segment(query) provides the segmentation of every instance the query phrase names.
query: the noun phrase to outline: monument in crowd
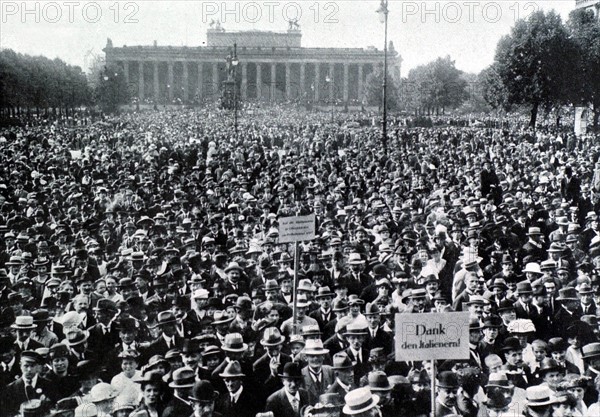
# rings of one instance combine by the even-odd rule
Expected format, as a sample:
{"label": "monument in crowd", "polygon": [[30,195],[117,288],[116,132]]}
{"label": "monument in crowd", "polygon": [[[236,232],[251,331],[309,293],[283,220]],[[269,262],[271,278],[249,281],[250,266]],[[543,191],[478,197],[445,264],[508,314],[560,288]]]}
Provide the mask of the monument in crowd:
{"label": "monument in crowd", "polygon": [[[307,48],[302,46],[302,33],[297,22],[291,22],[288,31],[227,31],[217,22],[208,29],[206,46],[192,47],[159,46],[156,40],[152,46],[129,46],[115,47],[109,38],[105,49],[107,65],[114,64],[121,67],[131,95],[143,101],[168,102],[179,99],[183,102],[217,100],[222,86],[228,75],[227,59],[236,43],[239,66],[235,72],[236,82],[241,100],[278,101],[295,101],[322,103],[335,101],[339,103],[359,103],[363,101],[366,77],[379,66],[383,67],[384,57],[383,48]],[[388,69],[391,75],[399,80],[401,59],[391,42],[388,51]]]}

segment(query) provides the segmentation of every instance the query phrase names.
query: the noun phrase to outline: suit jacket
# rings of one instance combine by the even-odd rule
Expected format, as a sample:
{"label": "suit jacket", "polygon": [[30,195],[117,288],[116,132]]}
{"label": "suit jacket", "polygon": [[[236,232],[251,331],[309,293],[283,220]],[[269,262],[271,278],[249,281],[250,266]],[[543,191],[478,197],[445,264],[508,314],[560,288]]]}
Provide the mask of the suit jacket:
{"label": "suit jacket", "polygon": [[[253,369],[255,376],[256,381],[260,384],[262,384],[267,381],[267,380],[271,374],[270,366],[270,358],[266,352],[265,354],[255,361],[253,365]],[[283,371],[283,366],[287,363],[292,361],[292,358],[288,355],[282,352],[280,355],[279,360],[278,375]]]}
{"label": "suit jacket", "polygon": [[359,362],[352,352],[349,346],[345,351],[348,356],[354,365],[354,373],[355,385],[359,386],[358,385],[361,377],[365,375],[369,372],[370,368],[368,361],[369,356],[369,352],[363,346],[361,349],[362,362]]}
{"label": "suit jacket", "polygon": [[336,318],[335,314],[331,309],[327,317],[322,312],[321,308],[318,308],[318,309],[310,313],[309,316],[316,320],[322,332],[324,331],[327,324],[332,320]]}
{"label": "suit jacket", "polygon": [[[147,349],[144,351],[142,355],[146,360],[155,355],[159,355],[163,356],[172,348],[167,345],[167,343],[162,335],[158,337],[158,338],[151,342]],[[178,349],[182,349],[183,345],[183,340],[177,333],[174,337],[174,344]]]}
{"label": "suit jacket", "polygon": [[308,405],[308,393],[303,389],[299,389],[298,393],[299,395],[299,402],[298,411],[295,412],[285,393],[285,388],[283,388],[270,395],[266,401],[265,412],[273,412],[274,417],[300,417],[300,412],[304,406]]}
{"label": "suit jacket", "polygon": [[394,341],[392,336],[388,333],[384,331],[380,326],[376,331],[374,339],[372,336],[369,329],[369,333],[363,345],[363,347],[369,351],[374,348],[383,348],[386,355],[390,354],[393,349],[393,345]]}
{"label": "suit jacket", "polygon": [[220,400],[215,407],[216,410],[225,416],[230,417],[255,417],[256,413],[262,409],[262,405],[256,401],[256,397],[253,393],[249,391],[247,384],[245,384],[242,392],[236,403],[231,403],[231,397],[228,392],[220,396]]}
{"label": "suit jacket", "polygon": [[335,380],[334,372],[331,366],[326,365],[322,365],[322,370],[320,387],[313,379],[310,374],[308,366],[307,366],[302,369],[302,373],[304,382],[304,387],[308,394],[309,404],[313,405],[317,403],[320,395],[326,392],[329,386],[332,385]]}
{"label": "suit jacket", "polygon": [[331,356],[333,357],[335,354],[345,350],[348,346],[347,342],[339,339],[335,333],[333,336],[332,336],[324,342],[324,348],[328,349]]}
{"label": "suit jacket", "polygon": [[91,350],[98,351],[103,351],[106,347],[110,346],[114,346],[119,340],[118,333],[112,326],[104,333],[101,324],[96,324],[88,329],[89,334],[88,345]]}
{"label": "suit jacket", "polygon": [[35,386],[29,394],[26,391],[25,383],[22,377],[11,383],[0,394],[0,416],[11,416],[17,414],[22,403],[32,399],[40,399],[44,394],[51,404],[53,404],[59,399],[56,391],[51,382],[39,375]]}

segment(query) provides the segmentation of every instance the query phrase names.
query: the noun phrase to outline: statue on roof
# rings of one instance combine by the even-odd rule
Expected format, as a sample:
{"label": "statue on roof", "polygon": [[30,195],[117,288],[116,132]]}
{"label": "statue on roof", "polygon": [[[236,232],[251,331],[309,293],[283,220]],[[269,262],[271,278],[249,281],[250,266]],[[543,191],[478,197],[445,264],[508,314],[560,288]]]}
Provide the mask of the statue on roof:
{"label": "statue on roof", "polygon": [[296,19],[290,19],[288,22],[289,25],[288,30],[300,30],[300,26],[298,22],[298,21],[297,17]]}
{"label": "statue on roof", "polygon": [[111,39],[109,38],[107,38],[106,48],[113,48],[113,43]]}

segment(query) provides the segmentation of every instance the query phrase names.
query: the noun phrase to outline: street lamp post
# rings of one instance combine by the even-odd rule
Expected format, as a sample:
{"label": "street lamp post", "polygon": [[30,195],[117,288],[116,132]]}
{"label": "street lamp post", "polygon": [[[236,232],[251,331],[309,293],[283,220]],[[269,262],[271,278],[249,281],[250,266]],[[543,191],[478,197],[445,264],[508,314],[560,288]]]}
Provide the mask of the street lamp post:
{"label": "street lamp post", "polygon": [[387,39],[388,35],[388,16],[389,12],[388,5],[388,0],[381,0],[380,8],[377,11],[381,23],[384,23],[384,64],[383,87],[383,109],[382,114],[382,146],[385,151],[387,148],[387,68],[388,70],[387,59],[388,43]]}
{"label": "street lamp post", "polygon": [[239,64],[239,60],[237,56],[237,43],[234,43],[234,48],[233,57],[231,63],[233,67],[234,93],[234,128],[235,136],[237,139],[238,133],[238,111],[237,88],[237,68]]}
{"label": "street lamp post", "polygon": [[330,96],[332,101],[331,106],[331,121],[333,124],[334,120],[334,108],[335,100],[334,81],[333,73],[332,75],[328,74],[325,81],[330,84],[331,92]]}

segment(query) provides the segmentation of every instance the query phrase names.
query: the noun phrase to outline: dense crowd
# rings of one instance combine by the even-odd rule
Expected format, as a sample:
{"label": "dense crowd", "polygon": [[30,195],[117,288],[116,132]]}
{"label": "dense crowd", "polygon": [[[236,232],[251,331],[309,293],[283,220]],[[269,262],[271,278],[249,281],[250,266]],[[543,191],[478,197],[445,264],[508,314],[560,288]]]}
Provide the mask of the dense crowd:
{"label": "dense crowd", "polygon": [[[550,130],[494,129],[449,123],[423,129],[392,121],[387,143],[381,142],[380,128],[367,117],[347,115],[332,124],[328,116],[286,108],[256,109],[242,117],[236,131],[228,114],[214,109],[142,112],[94,121],[82,117],[67,123],[39,120],[0,130],[0,415],[79,417],[224,417],[427,416],[434,407],[436,416],[600,416],[600,327],[598,321],[600,297],[600,148],[594,135],[579,137]],[[429,362],[403,362],[394,360],[394,323],[405,314],[469,311],[470,359]],[[278,218],[315,213],[317,238],[300,244],[297,265],[293,245],[278,243]]]}

